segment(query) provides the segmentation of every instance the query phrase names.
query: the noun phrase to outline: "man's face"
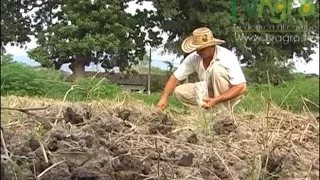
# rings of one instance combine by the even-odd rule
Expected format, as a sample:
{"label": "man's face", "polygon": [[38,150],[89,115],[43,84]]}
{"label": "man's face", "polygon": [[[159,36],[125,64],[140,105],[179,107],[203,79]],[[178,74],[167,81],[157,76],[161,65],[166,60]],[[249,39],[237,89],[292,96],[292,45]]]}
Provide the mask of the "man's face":
{"label": "man's face", "polygon": [[204,48],[200,50],[197,50],[197,53],[202,59],[206,59],[211,57],[212,55],[213,57],[214,50],[214,46],[211,46]]}

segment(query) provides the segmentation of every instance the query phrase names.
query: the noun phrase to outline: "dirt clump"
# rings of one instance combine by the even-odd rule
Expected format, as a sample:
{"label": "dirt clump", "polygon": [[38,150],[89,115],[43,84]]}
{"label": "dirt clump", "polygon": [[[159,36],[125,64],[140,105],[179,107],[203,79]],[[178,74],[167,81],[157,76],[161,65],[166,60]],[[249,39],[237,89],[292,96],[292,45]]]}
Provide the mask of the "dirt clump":
{"label": "dirt clump", "polygon": [[162,134],[166,134],[170,133],[173,129],[173,127],[169,125],[159,124],[151,124],[149,127],[149,133],[151,134],[155,134],[159,133]]}
{"label": "dirt clump", "polygon": [[155,134],[159,133],[165,135],[170,134],[174,128],[174,123],[172,119],[171,119],[166,115],[162,113],[153,113],[152,115],[151,113],[151,118],[149,126],[149,133],[151,134]]}
{"label": "dirt clump", "polygon": [[74,111],[71,107],[67,107],[64,113],[64,117],[66,121],[66,123],[70,122],[72,124],[77,124],[82,123],[84,122],[84,118],[79,114]]}
{"label": "dirt clump", "polygon": [[221,119],[223,120],[218,120],[218,121],[214,123],[213,128],[214,132],[218,135],[227,135],[232,132],[236,132],[236,128],[237,128],[234,123],[231,119]]}
{"label": "dirt clump", "polygon": [[194,155],[193,153],[189,153],[188,155],[183,155],[181,159],[178,161],[178,165],[180,166],[191,167],[193,165],[193,161]]}
{"label": "dirt clump", "polygon": [[144,166],[142,162],[135,159],[129,156],[125,155],[120,155],[116,162],[114,163],[113,168],[116,171],[114,172],[125,171],[132,171],[145,174],[145,175],[149,174],[151,170],[148,167]]}
{"label": "dirt clump", "polygon": [[229,174],[224,166],[218,158],[214,157],[210,157],[207,161],[206,160],[202,166],[201,165],[200,171],[204,179],[209,179],[213,177],[217,177],[220,179],[231,179],[231,178],[230,174]]}
{"label": "dirt clump", "polygon": [[39,141],[34,138],[31,138],[29,141],[29,147],[30,147],[32,151],[34,151],[40,147],[40,145]]}
{"label": "dirt clump", "polygon": [[198,140],[197,136],[194,132],[192,135],[187,138],[187,141],[188,143],[197,144]]}
{"label": "dirt clump", "polygon": [[118,112],[118,117],[124,120],[129,120],[129,118],[131,114],[131,110],[125,109],[121,110]]}
{"label": "dirt clump", "polygon": [[237,126],[236,129],[236,135],[237,139],[241,140],[242,139],[250,139],[254,136],[253,135],[251,131],[248,127],[242,126]]}
{"label": "dirt clump", "polygon": [[105,176],[100,175],[97,173],[89,171],[83,168],[77,168],[72,174],[70,180],[112,180],[112,178],[108,175],[103,175]]}
{"label": "dirt clump", "polygon": [[70,180],[70,175],[71,175],[68,169],[68,167],[66,163],[62,163],[58,165],[57,166],[46,173],[42,176],[41,177],[40,179],[43,180]]}

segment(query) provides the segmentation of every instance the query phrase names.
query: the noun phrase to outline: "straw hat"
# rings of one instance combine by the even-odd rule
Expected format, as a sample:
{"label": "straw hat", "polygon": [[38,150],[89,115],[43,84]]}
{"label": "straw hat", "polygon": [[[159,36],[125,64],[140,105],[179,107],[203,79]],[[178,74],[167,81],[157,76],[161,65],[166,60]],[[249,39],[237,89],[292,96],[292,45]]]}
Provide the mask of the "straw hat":
{"label": "straw hat", "polygon": [[194,30],[191,36],[190,36],[185,39],[184,40],[181,45],[182,50],[186,53],[190,53],[196,50],[202,49],[209,46],[215,45],[219,45],[225,43],[225,41],[223,40],[218,39],[214,38],[212,32],[209,28],[203,27],[202,27]]}

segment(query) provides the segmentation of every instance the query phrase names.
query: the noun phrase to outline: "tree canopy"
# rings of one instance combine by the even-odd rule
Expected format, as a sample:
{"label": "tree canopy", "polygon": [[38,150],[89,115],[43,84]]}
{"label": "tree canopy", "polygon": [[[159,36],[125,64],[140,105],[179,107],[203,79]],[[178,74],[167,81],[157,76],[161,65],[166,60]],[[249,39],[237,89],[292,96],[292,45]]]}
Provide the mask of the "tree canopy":
{"label": "tree canopy", "polygon": [[[146,21],[144,17],[147,17],[146,11],[141,11],[134,15],[125,12],[128,1],[122,0],[107,1],[101,0],[92,1],[82,0],[65,0],[61,6],[61,11],[55,14],[61,13],[55,23],[40,32],[37,37],[39,46],[29,52],[29,57],[39,62],[46,67],[54,67],[58,70],[64,63],[71,63],[69,67],[76,76],[82,77],[84,73],[84,65],[88,66],[91,62],[98,63],[102,63],[102,67],[111,68],[114,66],[119,66],[121,70],[125,69],[130,63],[128,62],[137,63],[137,60],[142,59],[146,52],[145,45],[148,44],[155,46],[162,42],[157,33],[152,31],[152,21]],[[140,30],[143,28],[147,30],[152,41],[146,39],[146,33]]]}
{"label": "tree canopy", "polygon": [[[270,1],[262,1],[254,0],[250,1],[246,0],[240,1],[233,0],[231,1],[217,0],[213,1],[207,0],[151,0],[156,10],[151,17],[159,23],[159,27],[162,31],[167,33],[169,37],[165,44],[165,50],[183,55],[181,51],[180,44],[185,37],[191,35],[192,31],[201,26],[209,27],[212,30],[215,37],[227,41],[222,46],[234,51],[241,58],[241,62],[249,66],[253,66],[258,71],[264,71],[268,69],[275,72],[281,72],[275,69],[280,69],[287,64],[289,60],[295,57],[302,58],[308,63],[311,59],[310,55],[314,53],[313,48],[317,47],[319,40],[319,25],[318,21],[319,15],[319,3],[308,1],[303,5],[297,8],[292,6],[293,1],[278,1],[274,0]],[[262,64],[268,64],[268,66],[262,66]],[[307,10],[307,13],[302,12]],[[279,7],[283,9],[276,9]]]}
{"label": "tree canopy", "polygon": [[[76,76],[82,76],[84,72],[84,66],[92,62],[97,63],[102,63],[102,67],[109,68],[117,65],[122,70],[129,66],[130,62],[136,64],[146,54],[145,44],[156,46],[163,42],[159,32],[165,32],[170,36],[165,43],[165,50],[182,55],[180,44],[185,37],[191,34],[194,29],[203,26],[209,27],[213,32],[214,36],[228,42],[224,46],[235,51],[239,57],[243,57],[241,62],[251,66],[259,66],[258,71],[263,70],[262,62],[278,66],[284,64],[295,56],[303,58],[308,63],[311,59],[310,55],[314,53],[313,49],[319,41],[319,25],[318,21],[319,15],[319,3],[308,0],[300,7],[294,8],[291,1],[275,0],[268,1],[248,0],[239,1],[233,0],[229,1],[219,0],[144,0],[151,1],[156,11],[148,10],[139,11],[134,15],[126,13],[127,3],[134,0],[47,0],[43,1],[29,0],[18,1],[14,0],[5,0],[1,4],[1,17],[2,21],[1,34],[2,46],[14,42],[22,44],[30,40],[29,35],[33,35],[37,38],[39,46],[29,52],[29,57],[39,62],[45,67],[54,67],[58,70],[64,63],[71,63],[70,68]],[[34,10],[34,15],[23,15],[22,12],[29,12]],[[151,30],[157,26],[159,31]]]}
{"label": "tree canopy", "polygon": [[[184,38],[192,33],[193,29],[203,26],[209,27],[213,32],[215,37],[223,39],[227,42],[224,46],[237,51],[237,54],[244,56],[243,63],[250,63],[255,60],[276,59],[285,60],[291,58],[295,55],[299,57],[303,57],[307,62],[310,61],[310,55],[314,53],[311,49],[317,45],[318,40],[319,27],[318,23],[319,13],[317,10],[319,6],[318,3],[314,4],[310,4],[317,7],[311,8],[316,14],[308,16],[303,16],[299,13],[304,7],[293,9],[288,11],[274,11],[276,4],[274,0],[270,3],[270,9],[266,5],[258,17],[257,8],[250,11],[251,1],[247,4],[242,1],[228,1],[218,0],[214,1],[206,0],[200,0],[196,1],[192,0],[151,0],[157,10],[153,18],[159,22],[160,29],[169,34],[169,37],[166,43],[166,50],[172,51],[182,54],[179,46]],[[237,3],[235,4],[237,22],[232,22],[232,2]],[[283,40],[280,41],[279,38],[289,38],[293,39],[287,43]],[[282,20],[280,24],[276,24],[274,20]],[[267,35],[270,40],[266,42]],[[247,16],[251,13],[253,17]],[[305,29],[297,29],[300,27]],[[260,31],[258,27],[262,28]]]}
{"label": "tree canopy", "polygon": [[55,13],[54,10],[61,6],[62,0],[44,0],[40,1],[36,0],[2,0],[1,3],[1,48],[3,49],[8,43],[14,46],[25,47],[26,43],[30,42],[31,40],[30,36],[34,36],[43,30],[46,26],[50,26],[55,18],[62,13]]}

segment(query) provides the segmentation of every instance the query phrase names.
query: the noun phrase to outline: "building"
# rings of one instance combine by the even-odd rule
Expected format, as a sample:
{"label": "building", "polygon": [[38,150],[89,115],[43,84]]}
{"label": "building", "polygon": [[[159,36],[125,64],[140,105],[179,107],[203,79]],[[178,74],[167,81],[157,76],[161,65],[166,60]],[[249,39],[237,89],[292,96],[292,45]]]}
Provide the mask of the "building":
{"label": "building", "polygon": [[[148,88],[148,74],[123,74],[117,73],[113,74],[105,73],[90,72],[86,72],[85,77],[95,77],[100,78],[104,77],[105,78],[112,83],[119,85],[124,90],[132,92],[147,92]],[[159,75],[151,74],[150,83],[151,81],[151,91],[155,89],[155,85],[158,89],[160,85],[161,87],[165,85],[169,77],[170,76],[164,75]]]}

